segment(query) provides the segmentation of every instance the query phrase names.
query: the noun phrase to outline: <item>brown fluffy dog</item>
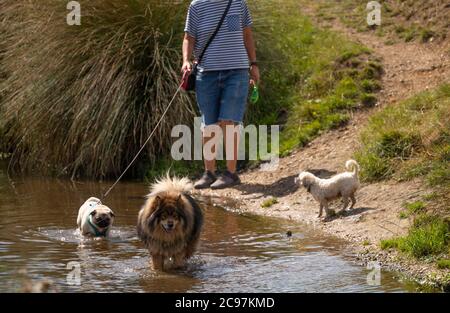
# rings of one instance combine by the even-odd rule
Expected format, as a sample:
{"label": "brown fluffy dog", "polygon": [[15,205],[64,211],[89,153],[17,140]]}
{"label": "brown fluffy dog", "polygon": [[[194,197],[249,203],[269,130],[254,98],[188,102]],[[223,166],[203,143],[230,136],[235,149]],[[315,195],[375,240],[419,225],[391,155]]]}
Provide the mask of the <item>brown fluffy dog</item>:
{"label": "brown fluffy dog", "polygon": [[191,182],[186,178],[170,178],[168,175],[165,179],[158,181],[152,186],[151,191],[145,204],[139,213],[138,219],[137,230],[138,236],[144,243],[149,250],[152,257],[153,269],[158,270],[164,270],[166,260],[173,258],[174,268],[182,267],[187,259],[193,255],[196,249],[198,244],[203,222],[203,214],[197,203],[188,194],[192,188]]}

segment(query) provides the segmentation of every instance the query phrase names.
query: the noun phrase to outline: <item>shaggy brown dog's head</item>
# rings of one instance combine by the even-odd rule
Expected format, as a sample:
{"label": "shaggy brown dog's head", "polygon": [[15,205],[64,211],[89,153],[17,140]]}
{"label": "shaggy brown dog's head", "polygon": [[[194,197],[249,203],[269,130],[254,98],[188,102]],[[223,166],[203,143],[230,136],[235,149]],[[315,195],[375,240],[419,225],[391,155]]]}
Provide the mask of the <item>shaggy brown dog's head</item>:
{"label": "shaggy brown dog's head", "polygon": [[164,193],[155,196],[147,200],[147,203],[141,211],[138,218],[138,225],[137,229],[139,237],[145,241],[150,236],[156,238],[164,238],[181,235],[185,233],[188,223],[188,218],[183,199],[181,194],[177,193]]}

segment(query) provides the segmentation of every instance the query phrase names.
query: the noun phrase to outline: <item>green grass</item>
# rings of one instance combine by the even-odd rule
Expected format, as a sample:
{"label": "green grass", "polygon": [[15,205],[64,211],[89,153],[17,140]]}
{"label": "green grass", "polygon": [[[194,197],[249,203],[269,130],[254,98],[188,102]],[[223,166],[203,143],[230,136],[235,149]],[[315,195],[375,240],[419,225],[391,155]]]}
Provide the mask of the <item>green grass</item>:
{"label": "green grass", "polygon": [[370,80],[366,80],[368,79],[361,81],[361,86],[365,92],[366,92],[370,93],[379,91],[382,87],[380,83],[378,81]]}
{"label": "green grass", "polygon": [[381,249],[389,249],[394,248],[411,256],[417,258],[421,258],[434,255],[448,254],[450,250],[450,222],[446,219],[435,215],[421,214],[416,217],[412,226],[405,237],[401,237],[384,240],[380,242]]}
{"label": "green grass", "polygon": [[400,241],[399,248],[401,251],[406,252],[417,258],[418,258],[430,255],[436,255],[448,252],[449,234],[449,223],[437,218],[433,218],[432,220],[428,220],[413,226],[408,235]]}
{"label": "green grass", "polygon": [[404,180],[422,176],[432,186],[450,190],[450,152],[450,125],[447,119],[450,112],[450,85],[445,84],[436,90],[422,93],[395,105],[386,108],[372,116],[366,129],[362,131],[361,140],[362,146],[355,155],[362,168],[362,179],[370,182],[393,178]]}
{"label": "green grass", "polygon": [[422,42],[427,42],[436,35],[435,32],[429,29],[423,29],[420,31],[420,35],[419,35]]}
{"label": "green grass", "polygon": [[277,198],[270,198],[266,200],[261,203],[261,207],[264,208],[268,208],[278,203],[279,203]]}
{"label": "green grass", "polygon": [[389,239],[381,240],[380,245],[381,249],[386,250],[394,248],[397,248],[399,244],[399,240],[395,238],[391,239]]}
{"label": "green grass", "polygon": [[450,269],[450,259],[441,259],[436,262],[438,268],[441,269]]}
{"label": "green grass", "polygon": [[426,207],[425,203],[421,201],[415,201],[417,202],[407,203],[405,204],[405,208],[412,214],[416,214],[422,212]]}
{"label": "green grass", "polygon": [[424,212],[426,208],[426,204],[424,202],[420,201],[416,201],[416,202],[409,203],[405,203],[404,206],[406,210],[400,212],[399,214],[399,218],[404,219],[418,214]]}

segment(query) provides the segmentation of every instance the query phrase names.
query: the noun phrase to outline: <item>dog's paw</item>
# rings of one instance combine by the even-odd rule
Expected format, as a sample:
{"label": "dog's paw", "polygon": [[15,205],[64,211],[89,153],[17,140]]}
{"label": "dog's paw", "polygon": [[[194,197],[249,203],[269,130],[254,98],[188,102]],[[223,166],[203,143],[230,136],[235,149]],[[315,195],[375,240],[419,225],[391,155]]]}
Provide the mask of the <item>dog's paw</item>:
{"label": "dog's paw", "polygon": [[321,222],[325,223],[330,222],[333,220],[333,217],[329,216],[325,216],[325,217],[321,219]]}
{"label": "dog's paw", "polygon": [[344,217],[348,215],[349,211],[346,209],[340,211],[336,214],[339,216],[343,216]]}

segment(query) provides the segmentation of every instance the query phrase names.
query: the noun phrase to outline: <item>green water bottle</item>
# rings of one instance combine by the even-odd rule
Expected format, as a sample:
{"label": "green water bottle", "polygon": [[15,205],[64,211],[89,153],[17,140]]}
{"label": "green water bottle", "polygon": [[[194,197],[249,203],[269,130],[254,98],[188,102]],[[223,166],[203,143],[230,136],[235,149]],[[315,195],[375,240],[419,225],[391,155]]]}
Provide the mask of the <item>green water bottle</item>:
{"label": "green water bottle", "polygon": [[250,101],[252,104],[256,104],[258,102],[259,98],[259,93],[258,86],[255,84],[254,84],[252,92],[250,97]]}

